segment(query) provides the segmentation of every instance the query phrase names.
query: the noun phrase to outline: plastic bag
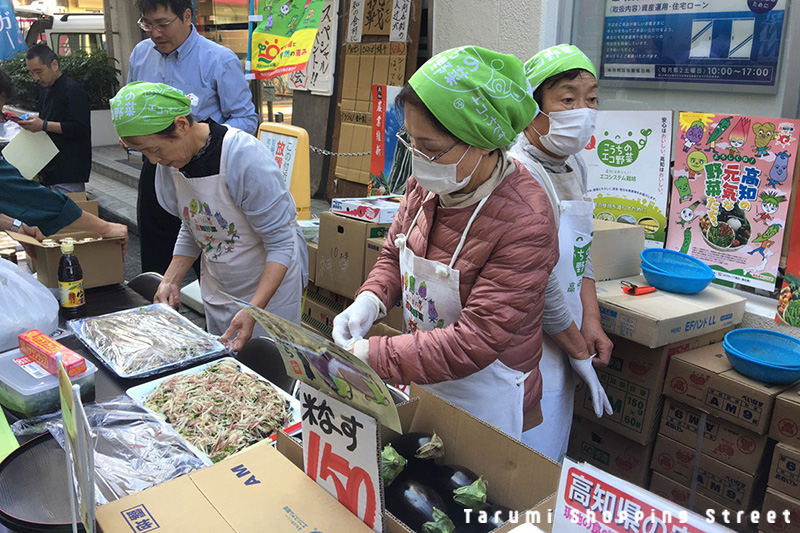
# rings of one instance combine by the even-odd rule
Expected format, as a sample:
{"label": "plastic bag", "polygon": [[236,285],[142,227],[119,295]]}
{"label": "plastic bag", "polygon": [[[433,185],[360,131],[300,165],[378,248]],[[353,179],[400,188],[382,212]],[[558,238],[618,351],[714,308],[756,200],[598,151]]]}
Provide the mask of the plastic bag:
{"label": "plastic bag", "polygon": [[3,311],[0,315],[0,351],[5,351],[18,346],[18,335],[32,329],[37,329],[50,336],[58,329],[58,322],[59,304],[50,291],[29,274],[20,270],[18,266],[9,261],[0,260],[0,300],[3,304]]}
{"label": "plastic bag", "polygon": [[[169,425],[125,396],[121,396],[107,402],[85,405],[86,414],[92,431],[95,451],[95,468],[96,504],[101,505],[207,466],[211,463],[200,459],[182,437]],[[12,430],[17,436],[42,428],[42,422],[62,447],[64,446],[62,418],[60,413],[27,420],[21,420],[12,425]]]}

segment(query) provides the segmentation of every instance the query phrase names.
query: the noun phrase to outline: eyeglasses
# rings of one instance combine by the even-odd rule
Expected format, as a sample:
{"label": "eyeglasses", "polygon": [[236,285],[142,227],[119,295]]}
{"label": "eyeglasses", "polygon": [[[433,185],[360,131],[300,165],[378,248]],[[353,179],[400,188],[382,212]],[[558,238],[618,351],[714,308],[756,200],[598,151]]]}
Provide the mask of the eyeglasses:
{"label": "eyeglasses", "polygon": [[181,17],[177,16],[170,21],[166,23],[153,24],[149,24],[143,21],[141,17],[137,22],[138,26],[145,32],[150,32],[156,30],[160,32],[164,32],[168,26],[180,18]]}
{"label": "eyeglasses", "polygon": [[431,157],[417,149],[411,144],[403,138],[401,134],[407,134],[407,130],[404,128],[399,131],[396,134],[397,139],[410,151],[414,154],[424,158],[430,162],[433,162],[437,160],[453,149],[456,146],[461,142],[457,140],[453,145],[448,148]]}

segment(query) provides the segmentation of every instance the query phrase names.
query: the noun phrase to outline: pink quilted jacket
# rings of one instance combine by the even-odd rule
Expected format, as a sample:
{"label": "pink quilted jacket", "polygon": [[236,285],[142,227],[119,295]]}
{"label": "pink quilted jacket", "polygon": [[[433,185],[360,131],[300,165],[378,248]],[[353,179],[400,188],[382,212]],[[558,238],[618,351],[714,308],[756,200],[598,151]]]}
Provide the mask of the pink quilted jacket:
{"label": "pink quilted jacket", "polygon": [[[545,191],[522,165],[515,161],[516,169],[494,190],[474,222],[454,267],[460,271],[460,291],[463,308],[457,323],[441,329],[389,337],[372,337],[369,341],[370,364],[382,378],[398,383],[432,383],[465,377],[487,366],[497,359],[509,367],[525,372],[532,371],[525,383],[525,412],[536,406],[541,398],[542,385],[538,366],[542,351],[542,320],[545,290],[548,278],[558,259],[558,246],[553,213]],[[464,208],[446,208],[439,206],[439,198],[435,196],[423,204],[423,210],[408,238],[408,245],[416,255],[448,265],[464,229],[477,204]],[[380,257],[360,291],[373,291],[390,310],[402,297],[398,247],[394,245],[395,236],[407,231],[427,193],[411,177],[401,204]]]}

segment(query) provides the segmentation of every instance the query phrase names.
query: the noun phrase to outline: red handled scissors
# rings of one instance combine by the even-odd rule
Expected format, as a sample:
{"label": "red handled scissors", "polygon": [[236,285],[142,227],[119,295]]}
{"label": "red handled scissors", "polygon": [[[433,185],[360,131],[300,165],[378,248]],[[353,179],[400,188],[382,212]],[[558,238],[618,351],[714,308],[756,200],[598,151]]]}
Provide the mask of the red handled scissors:
{"label": "red handled scissors", "polygon": [[622,280],[621,283],[622,287],[622,291],[629,295],[639,295],[646,294],[654,292],[656,288],[652,286],[639,286],[634,284],[627,281]]}

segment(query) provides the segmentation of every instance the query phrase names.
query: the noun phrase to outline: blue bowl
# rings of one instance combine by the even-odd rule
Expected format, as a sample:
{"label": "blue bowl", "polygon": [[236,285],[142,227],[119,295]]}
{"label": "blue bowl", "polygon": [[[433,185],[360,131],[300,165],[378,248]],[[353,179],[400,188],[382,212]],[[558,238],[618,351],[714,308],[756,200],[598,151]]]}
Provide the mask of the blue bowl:
{"label": "blue bowl", "polygon": [[737,356],[767,367],[782,369],[800,370],[800,340],[786,334],[775,331],[757,328],[740,328],[727,333],[722,345]]}
{"label": "blue bowl", "polygon": [[785,384],[792,383],[800,379],[800,369],[781,369],[764,365],[739,356],[723,344],[728,359],[736,371],[750,378],[766,383],[772,383]]}
{"label": "blue bowl", "polygon": [[710,275],[704,277],[683,275],[674,273],[670,271],[658,270],[651,267],[643,261],[642,266],[642,271],[649,284],[659,289],[674,293],[689,294],[695,294],[700,292],[708,286],[714,278],[713,270]]}
{"label": "blue bowl", "polygon": [[660,271],[684,278],[688,278],[705,279],[709,277],[713,280],[714,274],[713,270],[707,265],[701,261],[687,254],[667,249],[653,248],[643,249],[640,255],[643,266],[648,266],[651,270]]}

